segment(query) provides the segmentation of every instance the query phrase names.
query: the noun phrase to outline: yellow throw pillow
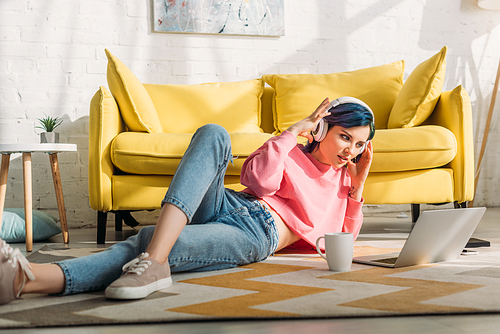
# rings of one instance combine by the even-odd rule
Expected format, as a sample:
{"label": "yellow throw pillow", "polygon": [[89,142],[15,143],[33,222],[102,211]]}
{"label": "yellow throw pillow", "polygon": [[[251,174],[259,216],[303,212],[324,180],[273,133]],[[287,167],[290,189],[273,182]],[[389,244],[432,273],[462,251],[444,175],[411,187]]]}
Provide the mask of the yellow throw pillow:
{"label": "yellow throw pillow", "polygon": [[163,131],[154,105],[149,95],[141,82],[137,78],[119,59],[114,56],[106,49],[105,51],[108,58],[107,77],[109,87],[112,94],[117,101],[120,109],[121,115],[128,128],[132,131],[154,133],[158,133]]}
{"label": "yellow throw pillow", "polygon": [[408,128],[420,125],[430,116],[440,96],[444,82],[446,67],[446,59],[447,47],[445,46],[435,55],[417,66],[405,82],[396,100],[389,117],[388,128]]}
{"label": "yellow throw pillow", "polygon": [[263,93],[264,83],[260,78],[246,81],[234,82],[208,83],[191,85],[157,84],[145,84],[144,86],[151,97],[156,108],[164,132],[171,133],[193,133],[201,126],[208,123],[214,123],[222,126],[231,133],[236,132],[262,132],[260,127],[261,97]]}
{"label": "yellow throw pillow", "polygon": [[376,121],[375,122],[377,128],[386,128],[389,115],[392,107],[403,84],[404,62],[400,61],[393,63],[354,71],[329,74],[301,74],[267,75],[262,77],[275,91],[275,98],[273,104],[273,111],[277,132],[282,132],[295,123],[311,114],[327,96],[332,100],[342,96],[352,96],[360,99],[369,105],[374,112]]}

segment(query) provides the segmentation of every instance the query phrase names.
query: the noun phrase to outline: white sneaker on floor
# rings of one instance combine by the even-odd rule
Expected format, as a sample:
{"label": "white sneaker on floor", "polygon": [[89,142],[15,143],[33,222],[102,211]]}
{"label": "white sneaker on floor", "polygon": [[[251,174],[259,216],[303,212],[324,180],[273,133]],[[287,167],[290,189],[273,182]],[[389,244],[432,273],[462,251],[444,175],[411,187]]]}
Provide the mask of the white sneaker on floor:
{"label": "white sneaker on floor", "polygon": [[167,260],[165,264],[161,264],[150,258],[148,253],[143,253],[136,258],[123,266],[123,273],[121,277],[116,280],[106,288],[105,293],[106,297],[112,299],[139,299],[144,298],[154,292],[170,287],[172,283],[170,268]]}
{"label": "white sneaker on floor", "polygon": [[[26,282],[26,278],[32,281],[36,279],[31,271],[31,267],[28,261],[20,251],[18,248],[14,249],[0,238],[0,305],[6,304],[14,300],[19,298]],[[18,292],[16,294],[14,283],[15,285],[15,277],[20,272],[23,276],[22,284]]]}

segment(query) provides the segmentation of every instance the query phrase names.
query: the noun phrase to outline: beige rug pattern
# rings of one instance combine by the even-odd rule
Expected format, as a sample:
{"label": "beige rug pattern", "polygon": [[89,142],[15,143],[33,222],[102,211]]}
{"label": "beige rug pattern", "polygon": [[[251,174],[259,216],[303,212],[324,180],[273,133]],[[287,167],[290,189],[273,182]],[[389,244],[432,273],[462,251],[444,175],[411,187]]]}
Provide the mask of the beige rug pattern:
{"label": "beige rug pattern", "polygon": [[[490,248],[480,248],[478,255],[461,256],[454,261],[395,269],[353,264],[350,271],[345,273],[335,273],[328,270],[327,263],[316,253],[300,254],[283,252],[262,262],[234,269],[201,273],[182,273],[173,275],[174,285],[170,289],[155,293],[143,300],[133,301],[119,301],[107,300],[102,292],[91,293],[60,297],[54,296],[32,295],[0,307],[0,328],[8,328],[108,324],[145,323],[225,319],[278,319],[355,317],[434,314],[500,313],[500,249],[495,241],[491,240],[492,244]],[[85,248],[53,249],[47,246],[29,256],[32,262],[49,262],[93,253],[103,249]],[[403,241],[372,241],[355,243],[355,255],[376,254],[391,252],[402,247]]]}

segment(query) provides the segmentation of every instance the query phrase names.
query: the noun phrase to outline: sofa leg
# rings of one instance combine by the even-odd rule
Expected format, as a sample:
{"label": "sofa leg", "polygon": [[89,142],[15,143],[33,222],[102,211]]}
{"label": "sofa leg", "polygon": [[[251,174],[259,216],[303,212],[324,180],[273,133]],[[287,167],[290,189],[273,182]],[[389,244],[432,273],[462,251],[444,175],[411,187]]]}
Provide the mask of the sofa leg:
{"label": "sofa leg", "polygon": [[122,216],[121,211],[116,211],[115,214],[115,231],[122,231],[122,224],[123,220]]}
{"label": "sofa leg", "polygon": [[98,210],[97,221],[97,244],[105,244],[106,234],[107,216],[107,212],[99,211]]}
{"label": "sofa leg", "polygon": [[124,223],[128,226],[133,228],[141,224],[132,216],[130,211],[120,211],[120,214],[122,218]]}
{"label": "sofa leg", "polygon": [[420,214],[420,204],[411,204],[411,209],[412,223],[415,223],[417,221]]}
{"label": "sofa leg", "polygon": [[[466,248],[486,247],[490,247],[490,242],[486,240],[471,237],[467,243],[465,247]],[[458,203],[460,202],[454,202],[454,205],[455,209],[465,208],[469,207],[468,202],[464,202]]]}
{"label": "sofa leg", "polygon": [[141,224],[132,216],[130,211],[122,210],[118,210],[120,211],[112,211],[115,215],[115,231],[122,231],[123,223],[130,227],[134,228],[135,227]]}

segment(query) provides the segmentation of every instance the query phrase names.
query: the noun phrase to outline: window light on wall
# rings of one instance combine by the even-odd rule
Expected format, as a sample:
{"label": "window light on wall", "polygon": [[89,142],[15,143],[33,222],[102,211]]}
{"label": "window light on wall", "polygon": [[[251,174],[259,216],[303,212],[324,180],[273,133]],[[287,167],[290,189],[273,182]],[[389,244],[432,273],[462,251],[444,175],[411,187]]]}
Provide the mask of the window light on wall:
{"label": "window light on wall", "polygon": [[500,0],[478,0],[478,6],[484,9],[491,10],[500,10]]}

